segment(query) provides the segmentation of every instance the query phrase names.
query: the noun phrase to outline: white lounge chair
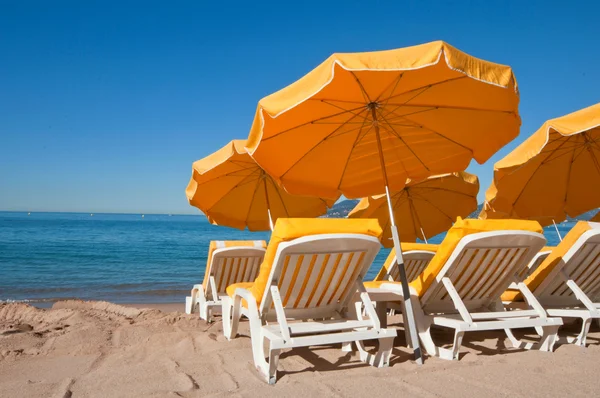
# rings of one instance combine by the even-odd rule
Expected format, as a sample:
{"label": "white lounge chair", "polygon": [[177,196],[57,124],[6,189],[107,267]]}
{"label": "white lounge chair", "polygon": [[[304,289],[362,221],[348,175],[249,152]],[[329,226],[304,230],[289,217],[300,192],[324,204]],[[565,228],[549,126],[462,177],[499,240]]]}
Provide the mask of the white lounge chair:
{"label": "white lounge chair", "polygon": [[[582,320],[582,327],[580,333],[576,336],[559,337],[559,342],[573,343],[584,347],[592,319],[600,319],[600,223],[579,222],[565,237],[532,275],[525,282],[549,315],[564,318],[578,318]],[[508,308],[517,308],[522,307],[522,301],[516,300],[517,296],[514,292],[509,291],[502,297]]]}
{"label": "white lounge chair", "polygon": [[[374,308],[362,283],[363,278],[380,248],[378,237],[361,234],[334,233],[305,236],[274,244],[277,248],[272,248],[273,238],[267,250],[276,250],[272,264],[266,259],[264,265],[268,278],[258,277],[251,289],[265,289],[261,301],[257,300],[250,288],[236,287],[230,297],[223,298],[223,326],[225,335],[229,340],[236,336],[241,315],[249,319],[254,361],[258,370],[269,384],[275,383],[279,354],[282,349],[358,341],[361,360],[378,367],[388,366],[396,330],[381,328]],[[352,300],[357,291],[368,315],[367,319],[357,320]],[[371,355],[363,348],[362,341],[379,339],[378,351]],[[277,234],[282,219],[278,219],[273,235]],[[376,222],[376,229],[381,230]]]}
{"label": "white lounge chair", "polygon": [[[435,252],[420,250],[414,250],[403,253],[406,276],[408,281],[412,281],[419,275],[420,275],[429,263],[435,254]],[[393,281],[395,282],[400,281],[400,273],[395,254],[394,254],[391,261],[391,265],[385,276],[385,280]]]}
{"label": "white lounge chair", "polygon": [[[448,243],[444,250],[440,249],[425,271],[417,279],[418,283],[411,283],[414,310],[420,341],[429,355],[451,360],[457,360],[464,332],[537,327],[541,337],[539,344],[525,344],[510,336],[513,345],[524,348],[538,348],[545,351],[552,351],[556,338],[557,331],[562,322],[559,318],[550,318],[523,282],[515,284],[526,298],[531,309],[519,311],[505,311],[500,301],[501,294],[516,280],[517,274],[528,265],[547,240],[539,233],[528,231],[496,231],[490,232],[469,233],[459,239],[454,236],[449,239],[456,239],[457,243]],[[400,284],[382,282],[379,288],[367,289],[373,301],[393,301],[403,298]],[[433,341],[430,330],[432,325],[454,329],[454,341],[450,349],[437,346]],[[454,227],[462,228],[462,220],[458,220]],[[481,220],[464,220],[476,225]],[[444,252],[450,253],[445,259]]]}
{"label": "white lounge chair", "polygon": [[[226,290],[227,286],[236,283],[253,281],[257,275],[265,254],[265,241],[212,241],[210,247],[208,260],[203,284],[194,285],[190,296],[186,297],[186,313],[191,314],[198,307],[200,317],[208,322],[211,322],[213,313],[221,313],[222,297],[227,295]],[[244,244],[247,246],[235,246]]]}
{"label": "white lounge chair", "polygon": [[518,280],[524,280],[536,271],[537,269],[548,256],[551,252],[551,250],[545,250],[545,248],[536,254],[532,260],[527,267],[520,272],[517,277]]}

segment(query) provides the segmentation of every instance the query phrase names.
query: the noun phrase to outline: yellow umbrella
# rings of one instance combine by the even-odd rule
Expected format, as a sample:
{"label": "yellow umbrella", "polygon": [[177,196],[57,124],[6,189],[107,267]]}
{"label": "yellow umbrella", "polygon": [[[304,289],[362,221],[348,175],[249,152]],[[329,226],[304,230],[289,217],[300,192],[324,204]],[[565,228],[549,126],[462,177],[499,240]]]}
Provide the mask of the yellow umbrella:
{"label": "yellow umbrella", "polygon": [[[520,123],[518,112],[519,95],[515,78],[510,67],[487,62],[470,56],[443,42],[439,41],[408,48],[368,53],[335,54],[295,83],[260,100],[248,140],[248,149],[253,158],[290,193],[334,198],[341,192],[348,198],[362,197],[402,189],[407,179],[419,180],[430,176],[465,169],[473,157],[481,164],[518,134]],[[391,222],[407,310],[407,318],[417,360],[421,360],[410,300],[396,228]]]}
{"label": "yellow umbrella", "polygon": [[275,220],[280,217],[315,217],[323,215],[336,200],[327,200],[315,197],[303,197],[290,195],[278,186],[256,163],[245,150],[246,140],[234,140],[216,152],[193,163],[193,174],[186,190],[189,203],[203,211],[212,223],[242,229],[247,228],[251,231],[269,230]]}
{"label": "yellow umbrella", "polygon": [[[478,176],[464,172],[457,172],[432,177],[420,182],[409,182],[402,190],[391,194],[392,204],[399,232],[401,242],[414,242],[417,238],[425,240],[449,229],[457,217],[466,217],[477,209],[477,194],[479,190]],[[363,198],[349,214],[349,218],[377,218],[384,229],[382,237],[382,244],[386,247],[393,247],[389,230],[390,218],[385,195],[380,195]]]}
{"label": "yellow umbrella", "polygon": [[494,166],[494,179],[486,194],[486,201],[479,218],[517,218],[537,220],[544,226],[565,220],[567,215],[573,217],[600,206],[600,103],[567,115],[548,121],[537,131]]}

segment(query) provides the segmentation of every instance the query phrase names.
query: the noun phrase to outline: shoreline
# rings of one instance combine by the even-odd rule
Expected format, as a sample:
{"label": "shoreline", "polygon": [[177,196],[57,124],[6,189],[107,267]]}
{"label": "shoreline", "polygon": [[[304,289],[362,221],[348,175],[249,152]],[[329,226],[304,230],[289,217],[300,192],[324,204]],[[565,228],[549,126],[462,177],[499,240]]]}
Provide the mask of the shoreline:
{"label": "shoreline", "polygon": [[[117,303],[106,301],[112,304],[124,307],[140,309],[154,309],[159,310],[165,313],[169,313],[178,312],[185,313],[185,304],[184,300],[180,303],[174,302],[163,302],[141,303]],[[63,300],[42,302],[1,302],[0,304],[25,304],[40,309],[54,309],[55,304],[68,301],[97,302],[97,300],[67,299]]]}

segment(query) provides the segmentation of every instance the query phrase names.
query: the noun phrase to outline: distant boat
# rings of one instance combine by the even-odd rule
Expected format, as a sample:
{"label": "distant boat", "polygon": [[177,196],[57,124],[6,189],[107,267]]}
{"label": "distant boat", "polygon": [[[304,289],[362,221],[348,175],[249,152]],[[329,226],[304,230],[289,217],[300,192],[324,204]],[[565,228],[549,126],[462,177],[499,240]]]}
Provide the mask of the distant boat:
{"label": "distant boat", "polygon": [[144,218],[145,217],[142,213],[141,217]]}
{"label": "distant boat", "polygon": [[28,216],[32,215],[30,214],[32,213],[28,212]]}
{"label": "distant boat", "polygon": [[93,213],[91,213],[90,216],[93,216]]}

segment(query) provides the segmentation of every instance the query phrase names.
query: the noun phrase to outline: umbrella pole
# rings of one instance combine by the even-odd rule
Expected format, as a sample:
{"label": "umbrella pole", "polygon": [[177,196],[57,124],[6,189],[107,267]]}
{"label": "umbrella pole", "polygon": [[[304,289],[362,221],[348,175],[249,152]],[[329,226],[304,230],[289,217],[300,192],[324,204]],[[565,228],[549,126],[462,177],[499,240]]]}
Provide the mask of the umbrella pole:
{"label": "umbrella pole", "polygon": [[267,206],[267,210],[270,228],[271,232],[272,232],[274,228],[270,209],[270,204],[268,194],[267,183],[266,176],[264,171],[262,171],[262,175],[261,177],[263,180],[264,189],[265,193],[265,197]]}
{"label": "umbrella pole", "polygon": [[553,218],[552,220],[553,224],[555,228],[555,229],[560,241],[562,242],[562,237],[560,233],[558,227],[557,229],[557,225],[554,220]]}
{"label": "umbrella pole", "polygon": [[422,227],[420,229],[425,243],[428,244],[428,242],[423,230]]}
{"label": "umbrella pole", "polygon": [[404,301],[404,312],[403,317],[405,330],[407,327],[409,331],[410,341],[406,344],[410,344],[413,350],[416,363],[420,365],[423,363],[423,359],[418,337],[410,292],[404,264],[399,236],[394,217],[393,207],[388,185],[388,181],[383,154],[375,107],[372,107],[373,123],[375,130],[381,167],[385,186],[386,195],[390,216],[390,227],[396,253],[396,260],[399,271]]}

